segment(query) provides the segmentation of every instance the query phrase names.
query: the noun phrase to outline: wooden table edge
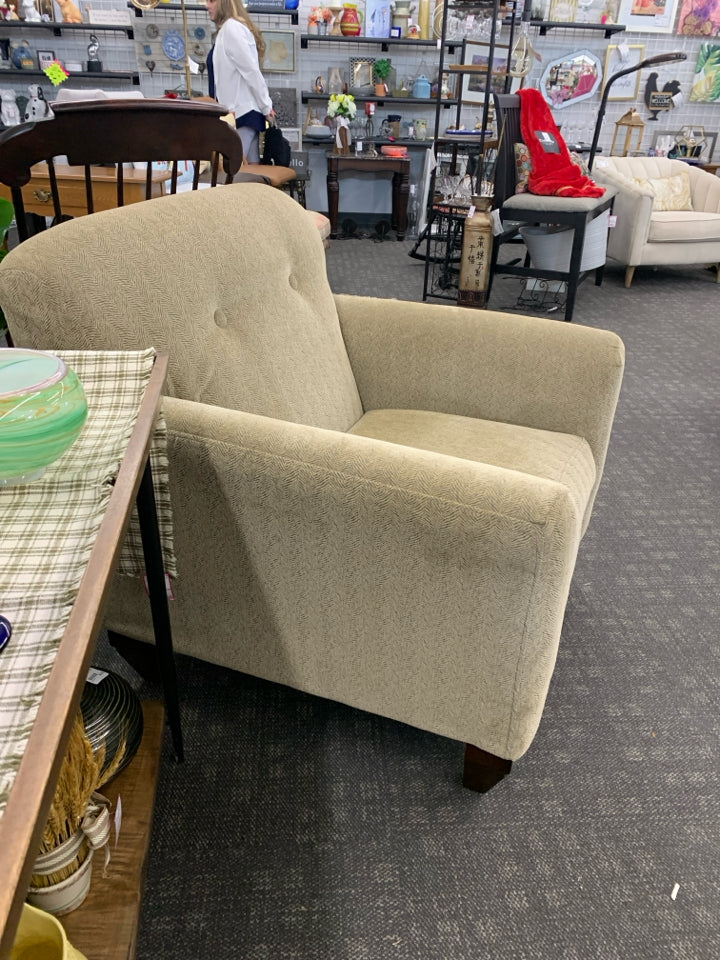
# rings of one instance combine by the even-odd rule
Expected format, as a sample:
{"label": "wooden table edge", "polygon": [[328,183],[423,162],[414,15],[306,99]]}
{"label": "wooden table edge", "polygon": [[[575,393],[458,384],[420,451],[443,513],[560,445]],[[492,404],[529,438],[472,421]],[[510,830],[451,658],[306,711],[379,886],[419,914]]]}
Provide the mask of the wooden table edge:
{"label": "wooden table edge", "polygon": [[157,356],[120,469],[96,541],[94,545],[66,628],[16,777],[0,821],[0,849],[2,853],[5,879],[0,887],[0,960],[9,958],[36,854],[50,807],[61,763],[68,745],[72,724],[78,708],[100,626],[113,572],[115,568],[150,448],[153,427],[162,401],[162,392],[167,375],[168,354],[162,353]]}

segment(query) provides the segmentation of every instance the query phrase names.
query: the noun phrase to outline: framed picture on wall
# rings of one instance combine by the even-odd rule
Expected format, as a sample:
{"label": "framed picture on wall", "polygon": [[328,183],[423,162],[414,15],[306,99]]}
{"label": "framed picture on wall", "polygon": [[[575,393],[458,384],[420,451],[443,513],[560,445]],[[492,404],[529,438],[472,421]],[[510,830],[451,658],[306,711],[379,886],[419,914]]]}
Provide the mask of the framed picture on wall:
{"label": "framed picture on wall", "polygon": [[[606,54],[604,76],[605,83],[614,74],[626,68],[639,64],[645,55],[645,45],[641,44],[621,45],[611,44],[607,46]],[[639,94],[641,70],[634,73],[621,77],[613,83],[607,101],[637,100]],[[624,60],[620,53],[625,53]]]}
{"label": "framed picture on wall", "polygon": [[350,60],[350,92],[362,95],[364,91],[373,86],[374,68],[375,58],[370,58],[352,57]]}
{"label": "framed picture on wall", "polygon": [[298,123],[298,102],[297,91],[293,88],[281,88],[268,85],[269,93],[273,103],[277,116],[277,121],[282,128],[286,126],[295,127]]}
{"label": "framed picture on wall", "polygon": [[[489,63],[489,51],[487,43],[466,41],[463,66],[477,68],[477,72],[462,73],[462,82],[461,99],[463,103],[484,104],[486,92],[487,71]],[[490,81],[490,88],[492,92],[503,93],[505,89],[505,83],[507,75],[508,46],[496,45],[493,60]]]}
{"label": "framed picture on wall", "polygon": [[55,61],[56,57],[54,51],[46,50],[37,50],[38,69],[42,70],[46,69],[49,65]]}
{"label": "framed picture on wall", "polygon": [[[703,127],[695,127],[695,131],[699,142],[697,150],[692,153],[693,158],[702,163],[710,162],[714,154],[718,133],[706,131]],[[683,149],[682,140],[687,141],[687,128],[683,131],[658,131],[653,133],[652,147],[655,148],[658,142],[671,138],[676,142],[681,141],[680,147],[672,147],[671,152],[672,156],[688,156],[687,148]]]}
{"label": "framed picture on wall", "polygon": [[302,132],[300,127],[283,127],[282,131],[283,135],[288,141],[290,144],[291,150],[296,152],[302,150]]}
{"label": "framed picture on wall", "polygon": [[700,45],[690,96],[690,102],[702,102],[715,103],[720,102],[720,44],[710,43],[704,43]]}
{"label": "framed picture on wall", "polygon": [[263,73],[272,72],[294,72],[296,68],[295,45],[295,35],[294,31],[270,30],[263,30],[263,35],[266,45],[265,55],[262,67]]}
{"label": "framed picture on wall", "polygon": [[682,0],[682,4],[676,30],[678,35],[695,36],[706,38],[720,35],[720,0],[707,0],[703,3],[699,3],[695,0]]}
{"label": "framed picture on wall", "polygon": [[619,22],[626,25],[627,32],[632,31],[646,33],[671,33],[673,29],[679,0],[621,0]]}
{"label": "framed picture on wall", "polygon": [[389,37],[392,23],[392,6],[390,0],[366,0],[365,11],[365,33],[366,37],[385,38]]}

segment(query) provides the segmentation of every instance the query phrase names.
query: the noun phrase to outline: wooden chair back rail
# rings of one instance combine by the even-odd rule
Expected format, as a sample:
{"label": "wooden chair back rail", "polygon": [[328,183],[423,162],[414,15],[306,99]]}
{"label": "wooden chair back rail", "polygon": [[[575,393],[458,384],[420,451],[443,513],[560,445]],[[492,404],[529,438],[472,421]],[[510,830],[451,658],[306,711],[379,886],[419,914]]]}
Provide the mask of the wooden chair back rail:
{"label": "wooden chair back rail", "polygon": [[514,144],[523,142],[520,126],[520,97],[516,94],[495,94],[494,98],[496,115],[498,124],[498,137],[502,129],[502,142],[500,143],[496,166],[495,189],[495,206],[502,206],[505,200],[516,192],[516,170]]}
{"label": "wooden chair back rail", "polygon": [[168,186],[170,193],[177,193],[179,162],[189,161],[195,164],[191,189],[198,189],[201,160],[211,160],[211,186],[217,185],[221,157],[226,183],[231,183],[240,170],[243,158],[242,143],[236,131],[222,119],[226,109],[209,101],[147,100],[103,100],[53,103],[53,119],[11,127],[0,135],[0,181],[11,188],[21,241],[27,238],[25,211],[21,190],[30,181],[34,164],[47,161],[55,221],[64,220],[53,157],[66,156],[69,166],[84,167],[88,214],[95,211],[91,166],[117,165],[117,206],[125,205],[127,179],[123,171],[123,163],[146,162],[145,200],[153,195],[152,162],[175,161]]}
{"label": "wooden chair back rail", "polygon": [[[61,217],[61,202],[54,162],[50,157],[48,163],[49,179],[50,183],[54,209],[56,218]],[[17,192],[21,199],[22,193],[18,187]],[[18,209],[17,204],[15,204],[16,212]],[[21,200],[21,205],[20,209],[22,209],[22,199]]]}

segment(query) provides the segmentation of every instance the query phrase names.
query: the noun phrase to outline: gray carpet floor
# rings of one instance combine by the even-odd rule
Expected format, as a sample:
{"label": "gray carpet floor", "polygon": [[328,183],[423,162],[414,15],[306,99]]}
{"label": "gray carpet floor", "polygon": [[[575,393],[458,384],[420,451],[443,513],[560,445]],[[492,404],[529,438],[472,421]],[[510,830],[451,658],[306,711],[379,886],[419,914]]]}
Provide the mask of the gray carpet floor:
{"label": "gray carpet floor", "polygon": [[[631,290],[623,289],[621,270],[610,268],[600,289],[586,282],[580,290],[574,321],[614,329],[627,343],[627,370],[604,478],[572,583],[560,652],[542,723],[533,745],[502,784],[483,797],[461,787],[462,745],[396,723],[185,658],[179,658],[187,749],[187,763],[174,765],[167,746],[160,778],[138,949],[139,960],[595,960],[716,960],[720,954],[719,650],[718,636],[720,437],[718,412],[720,289],[707,269],[639,270]],[[406,256],[412,244],[354,239],[334,242],[328,252],[329,278],[335,291],[420,300],[423,264]],[[499,280],[490,304],[511,309],[519,293],[518,280]],[[131,676],[104,645],[99,660]]]}

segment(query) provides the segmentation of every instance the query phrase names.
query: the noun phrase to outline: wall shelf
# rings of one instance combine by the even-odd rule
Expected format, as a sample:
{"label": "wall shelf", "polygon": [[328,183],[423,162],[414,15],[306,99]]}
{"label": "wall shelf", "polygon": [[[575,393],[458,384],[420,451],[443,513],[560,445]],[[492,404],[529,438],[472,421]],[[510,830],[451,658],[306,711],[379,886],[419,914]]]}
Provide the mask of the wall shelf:
{"label": "wall shelf", "polygon": [[529,23],[531,27],[539,28],[539,32],[540,36],[545,36],[548,30],[557,29],[583,30],[590,31],[602,31],[606,39],[612,38],[613,34],[625,31],[627,27],[623,24],[609,23],[604,24],[596,23],[572,22],[546,21],[530,19]]}
{"label": "wall shelf", "polygon": [[[438,40],[419,40],[408,38],[381,38],[362,36],[352,37],[309,34],[300,34],[301,49],[307,49],[309,43],[325,43],[329,42],[340,44],[371,44],[380,47],[383,52],[387,52],[390,46],[421,47],[437,48]],[[452,40],[445,40],[445,47],[449,49],[450,54],[454,52],[456,46],[461,46],[462,41]]]}
{"label": "wall shelf", "polygon": [[[94,71],[90,72],[86,71],[74,72],[70,75],[71,79],[92,79],[98,84],[103,80],[130,80],[135,86],[139,85],[139,73],[135,72],[120,72],[105,70],[99,72]],[[44,71],[37,69],[14,69],[2,70],[0,73],[0,78],[11,76],[15,78],[22,77],[42,77],[47,81],[47,76]]]}
{"label": "wall shelf", "polygon": [[[248,8],[248,12],[252,15],[273,16],[285,16],[290,18],[293,25],[298,25],[298,10],[287,10],[283,8],[275,7],[267,7],[260,4],[253,4],[251,3]],[[182,10],[183,6],[181,3],[173,2],[163,3],[158,7],[150,9],[146,12],[153,13],[157,10]],[[202,12],[207,13],[207,7],[203,4],[186,3],[184,8],[188,11]],[[143,17],[143,9],[132,6],[136,17]]]}
{"label": "wall shelf", "polygon": [[[354,96],[356,102],[373,102],[381,106],[386,103],[401,104],[409,104],[430,106],[434,107],[436,103],[435,97],[427,98],[399,97],[388,96],[378,97],[372,95],[364,96]],[[301,91],[301,100],[304,105],[311,101],[329,101],[331,94],[321,94],[310,91]],[[459,101],[456,99],[445,99],[440,101],[443,107],[457,106]]]}
{"label": "wall shelf", "polygon": [[14,21],[0,21],[0,28],[6,28],[12,30],[30,31],[38,29],[52,31],[53,35],[60,37],[65,31],[103,32],[122,32],[130,39],[134,39],[134,29],[130,24],[124,25],[108,25],[85,23],[71,23],[48,21],[31,22],[18,20]]}

